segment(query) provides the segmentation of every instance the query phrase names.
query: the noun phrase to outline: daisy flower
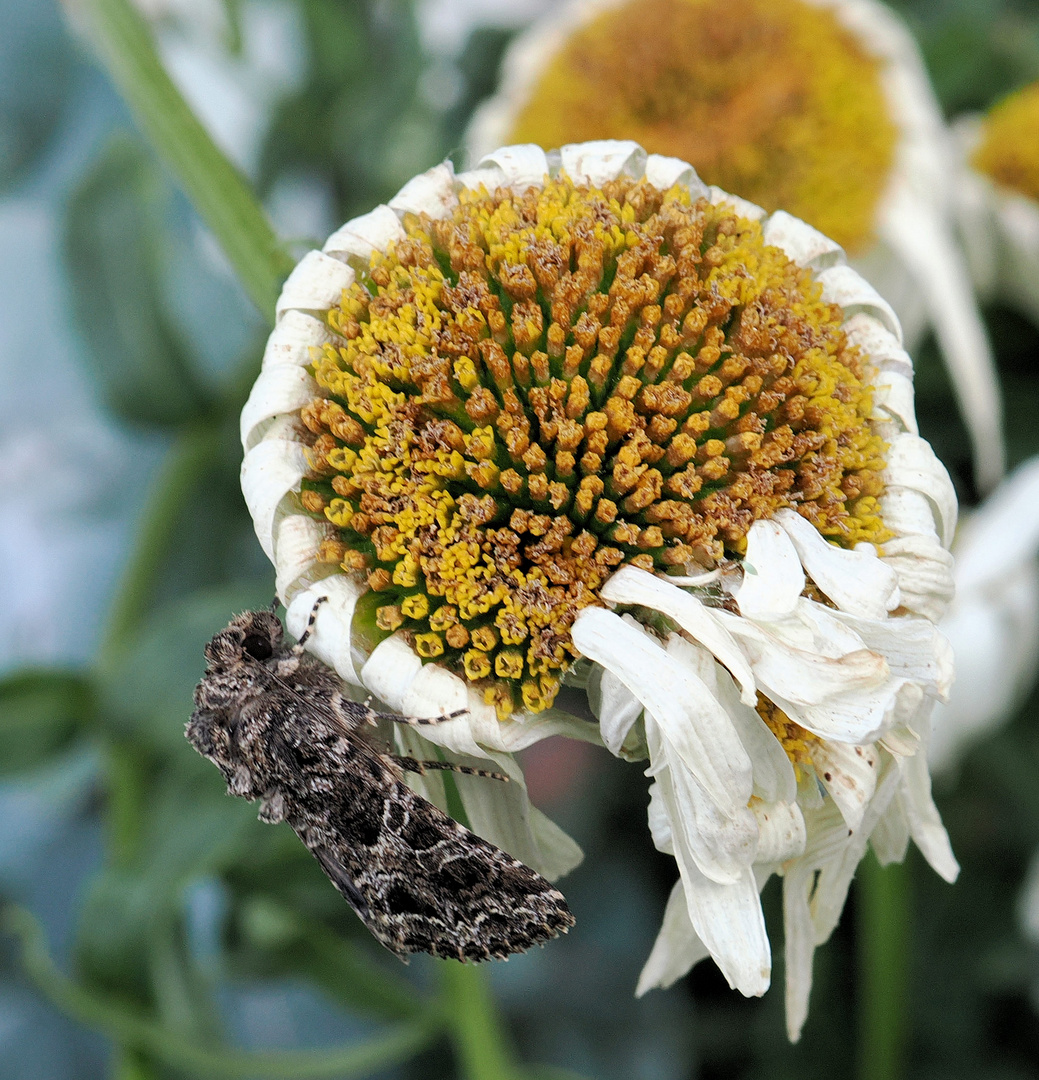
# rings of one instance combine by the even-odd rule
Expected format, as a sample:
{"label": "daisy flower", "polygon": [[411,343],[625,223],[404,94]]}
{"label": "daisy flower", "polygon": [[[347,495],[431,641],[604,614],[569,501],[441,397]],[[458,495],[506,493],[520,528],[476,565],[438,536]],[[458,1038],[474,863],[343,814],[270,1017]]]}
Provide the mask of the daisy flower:
{"label": "daisy flower", "polygon": [[1008,96],[983,117],[966,117],[957,122],[957,131],[968,167],[960,173],[958,200],[960,225],[977,287],[985,298],[1000,297],[1013,303],[1039,324],[1039,81]]}
{"label": "daisy flower", "polygon": [[953,152],[919,52],[906,26],[877,0],[571,0],[534,24],[507,52],[498,93],[476,113],[467,138],[476,157],[503,142],[535,142],[547,147],[592,138],[632,138],[654,152],[688,159],[704,178],[774,211],[781,208],[807,221],[843,246],[863,275],[897,308],[911,347],[929,321],[935,328],[973,444],[976,479],[987,490],[1002,476],[1001,403],[990,350],[971,289],[969,273],[951,234]]}
{"label": "daisy flower", "polygon": [[[502,147],[460,175],[445,163],[410,181],[390,203],[346,224],[300,263],[285,285],[260,377],[243,413],[243,490],[297,635],[323,595],[309,647],[358,689],[409,715],[452,718],[420,730],[451,754],[490,758],[521,780],[508,754],[553,733],[600,741],[618,756],[648,762],[650,827],[656,846],[675,855],[679,879],[638,989],[668,984],[708,953],[741,993],[762,994],[772,963],[758,892],[772,872],[784,875],[790,1032],[797,1036],[807,1005],[813,947],[831,932],[868,841],[883,859],[901,858],[910,834],[944,877],[957,869],[931,797],[925,755],[931,707],[950,685],[949,652],[935,625],[952,595],[950,539],[957,507],[946,472],[916,431],[910,364],[893,310],[845,261],[841,247],[802,222],[703,185],[687,162],[646,153],[637,143],[604,141],[545,151],[534,145]],[[579,857],[572,843],[526,803],[522,785],[459,784],[475,829],[548,874],[561,874]],[[583,691],[598,724],[568,712]]]}

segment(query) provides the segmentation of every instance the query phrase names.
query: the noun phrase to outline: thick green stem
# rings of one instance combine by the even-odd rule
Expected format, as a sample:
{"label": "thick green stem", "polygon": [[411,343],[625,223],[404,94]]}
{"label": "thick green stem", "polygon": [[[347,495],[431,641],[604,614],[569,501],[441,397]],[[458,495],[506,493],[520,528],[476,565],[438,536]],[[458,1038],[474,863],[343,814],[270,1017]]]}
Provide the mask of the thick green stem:
{"label": "thick green stem", "polygon": [[212,140],[166,72],[159,57],[146,20],[129,0],[63,0],[75,25],[88,37],[152,145],[173,171],[194,206],[222,246],[247,293],[265,317],[273,323],[275,304],[282,282],[294,263],[279,243],[263,209],[247,183]]}
{"label": "thick green stem", "polygon": [[484,972],[476,966],[450,961],[443,961],[441,972],[445,1010],[461,1076],[468,1080],[509,1080],[515,1073],[506,1035],[495,1007]]}
{"label": "thick green stem", "polygon": [[857,1073],[859,1080],[899,1080],[906,1075],[906,1054],[911,905],[909,869],[904,863],[881,867],[871,853],[860,864],[856,880],[859,993],[859,1036]]}

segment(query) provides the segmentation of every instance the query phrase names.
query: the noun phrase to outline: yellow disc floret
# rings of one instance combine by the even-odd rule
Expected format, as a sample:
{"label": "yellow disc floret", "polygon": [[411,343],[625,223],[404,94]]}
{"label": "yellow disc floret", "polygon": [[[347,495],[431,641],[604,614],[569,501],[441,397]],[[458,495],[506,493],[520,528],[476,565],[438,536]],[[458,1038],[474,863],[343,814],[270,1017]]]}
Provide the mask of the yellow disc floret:
{"label": "yellow disc floret", "polygon": [[662,572],[709,567],[743,552],[751,523],[791,505],[835,543],[882,542],[887,535],[877,513],[885,446],[867,423],[872,404],[863,359],[845,340],[840,309],[823,301],[813,276],[763,240],[760,226],[676,188],[666,193],[627,178],[591,189],[562,176],[526,191],[465,192],[450,218],[406,217],[406,239],[373,258],[368,272],[327,316],[336,340],[314,357],[313,373],[324,394],[301,412],[313,444],[301,504],[338,526],[340,539],[325,548],[347,571],[365,566],[378,633],[401,632],[419,653],[479,684],[502,715],[516,706],[537,711],[552,704],[563,672],[576,656],[569,629],[617,566],[627,563]]}
{"label": "yellow disc floret", "polygon": [[990,176],[1001,185],[1034,200],[1039,200],[1039,81],[1014,93],[995,106],[985,121],[982,140],[973,156],[972,163],[978,170]]}
{"label": "yellow disc floret", "polygon": [[897,132],[882,88],[878,62],[866,56],[831,11],[797,0],[632,0],[597,16],[572,34],[539,77],[506,142],[535,142],[547,148],[601,137],[633,139],[649,150],[690,161],[703,179],[774,210],[780,208],[799,216],[853,251],[872,242],[876,209],[893,164]]}

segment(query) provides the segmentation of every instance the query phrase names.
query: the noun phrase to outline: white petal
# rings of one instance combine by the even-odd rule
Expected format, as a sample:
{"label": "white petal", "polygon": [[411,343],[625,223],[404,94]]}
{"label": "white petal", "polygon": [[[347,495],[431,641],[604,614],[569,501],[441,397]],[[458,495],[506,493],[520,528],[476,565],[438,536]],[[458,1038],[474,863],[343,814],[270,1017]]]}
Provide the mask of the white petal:
{"label": "white petal", "polygon": [[385,253],[393,243],[405,238],[406,234],[396,214],[387,205],[380,205],[371,211],[344,224],[328,238],[323,248],[325,252],[339,259],[354,261],[357,266],[366,267],[375,251]]}
{"label": "white petal", "polygon": [[675,660],[649,638],[628,626],[619,616],[599,608],[587,608],[579,613],[571,632],[574,646],[584,655],[613,671],[653,714],[676,751],[721,811],[734,815],[745,808],[753,789],[751,763],[727,715],[697,676]]}
{"label": "white petal", "polygon": [[806,842],[806,830],[803,814],[794,801],[768,803],[756,801],[751,805],[758,825],[758,839],[757,862],[766,864],[781,863],[803,854]]}
{"label": "white petal", "polygon": [[743,700],[750,705],[756,704],[756,692],[752,673],[738,645],[728,632],[714,619],[711,611],[698,600],[665,580],[636,567],[626,566],[617,571],[605,584],[601,591],[601,597],[611,603],[640,605],[652,608],[674,619],[683,630],[717,657],[730,671],[741,686]]}
{"label": "white petal", "polygon": [[843,329],[850,345],[856,346],[869,357],[874,366],[883,371],[895,371],[911,379],[913,374],[912,360],[901,344],[901,338],[893,334],[876,319],[866,313],[857,313],[848,318],[844,324]]}
{"label": "white petal", "polygon": [[274,562],[274,548],[273,537],[275,518],[287,494],[298,490],[303,477],[309,470],[304,447],[301,443],[280,438],[271,438],[272,428],[267,437],[246,453],[241,468],[241,485],[244,499],[249,509],[260,544],[269,559]]}
{"label": "white petal", "polygon": [[296,412],[321,395],[317,384],[304,367],[281,364],[263,369],[253,387],[241,414],[240,431],[243,448],[247,451],[258,442],[268,421],[280,415]]}
{"label": "white petal", "polygon": [[730,814],[721,813],[675,751],[674,747],[655,721],[651,713],[647,711],[646,728],[651,764],[646,774],[654,777],[669,821],[673,845],[683,850],[705,876],[720,884],[731,884],[739,881],[745,869],[753,863],[756,850],[757,828],[753,813],[745,806]]}
{"label": "white petal", "polygon": [[849,829],[857,830],[861,825],[866,806],[875,792],[879,763],[877,751],[870,745],[847,745],[825,740],[809,743],[809,753],[819,779],[838,807]]}
{"label": "white petal", "polygon": [[812,967],[815,945],[808,901],[815,875],[805,869],[798,872],[789,872],[785,875],[783,885],[785,992],[785,1004],[787,1032],[790,1043],[798,1043],[808,1012],[808,1004],[812,981]]}
{"label": "white petal", "polygon": [[800,219],[780,210],[770,215],[763,225],[763,236],[766,244],[777,246],[792,260],[800,266],[817,272],[845,263],[845,251],[835,242]]}
{"label": "white petal", "polygon": [[276,574],[276,595],[287,605],[299,591],[315,581],[337,572],[337,567],[333,564],[318,561],[318,555],[322,542],[337,536],[337,531],[330,522],[318,520],[302,514],[290,514],[281,518],[275,525],[274,543]]}
{"label": "white petal", "polygon": [[303,312],[291,310],[285,313],[269,337],[263,356],[262,366],[264,370],[280,365],[303,366],[311,364],[314,358],[312,350],[332,340],[332,334],[328,326],[321,320]]}
{"label": "white petal", "polygon": [[637,143],[629,140],[607,139],[567,145],[560,148],[561,168],[576,182],[598,187],[623,175],[640,177],[643,173],[648,153]]}
{"label": "white petal", "polygon": [[540,186],[549,172],[549,165],[544,150],[535,144],[519,144],[500,148],[483,157],[478,164],[478,168],[497,166],[504,175],[504,182],[514,190],[521,191],[531,186]]}
{"label": "white petal", "polygon": [[378,644],[360,670],[361,682],[373,695],[388,706],[393,712],[403,713],[402,704],[409,686],[422,669],[422,660],[400,637],[392,636]]}
{"label": "white petal", "polygon": [[899,603],[897,575],[878,558],[874,549],[843,549],[831,544],[806,520],[794,510],[780,509],[774,519],[790,538],[802,565],[822,592],[842,610],[869,618],[881,619]]}
{"label": "white petal", "polygon": [[458,187],[470,190],[479,190],[481,187],[491,193],[506,183],[505,173],[497,165],[490,165],[485,167],[469,170],[455,175],[455,183]]}
{"label": "white petal", "polygon": [[658,781],[652,781],[649,790],[650,801],[647,813],[649,827],[654,846],[663,853],[674,855],[674,847],[670,822],[667,807]]}
{"label": "white petal", "polygon": [[959,874],[959,866],[952,851],[949,839],[931,795],[931,784],[925,753],[920,753],[909,758],[898,761],[904,782],[899,792],[899,800],[904,812],[911,836],[932,868],[947,881],[953,883]]}
{"label": "white petal", "polygon": [[766,620],[787,614],[793,610],[805,586],[805,579],[798,553],[787,534],[775,521],[761,519],[754,522],[747,535],[747,550],[742,562],[744,578],[734,595],[744,617]]}
{"label": "white petal", "polygon": [[624,685],[618,677],[608,670],[602,670],[599,679],[599,691],[598,714],[602,739],[607,748],[616,756],[620,756],[621,749],[633,725],[643,711],[643,705]]}
{"label": "white petal", "polygon": [[[933,540],[936,545],[940,544],[932,504],[921,492],[907,488],[888,486],[880,496],[881,516],[886,526],[900,538],[915,535],[923,536]],[[888,550],[888,542],[881,546],[884,553]]]}
{"label": "white petal", "polygon": [[426,663],[410,682],[401,700],[400,712],[405,716],[427,718],[445,717],[455,712],[466,709],[468,702],[467,684],[458,676],[434,663]]}
{"label": "white petal", "polygon": [[635,994],[639,998],[652,988],[667,989],[688,972],[697,963],[708,956],[709,952],[694,931],[689,918],[688,907],[682,883],[678,880],[670,893],[661,927],[650,954],[640,974]]}
{"label": "white petal", "polygon": [[891,442],[887,454],[886,483],[891,487],[902,487],[917,491],[926,496],[933,506],[940,539],[947,549],[951,543],[957,521],[957,503],[954,489],[947,472],[928,443],[920,437],[905,432]]}
{"label": "white petal", "polygon": [[714,185],[710,185],[707,190],[707,196],[710,204],[716,206],[724,203],[731,206],[736,214],[751,221],[760,221],[765,218],[766,212],[762,207],[738,196],[729,193]]}
{"label": "white petal", "polygon": [[905,818],[897,801],[893,801],[884,812],[869,837],[870,846],[882,866],[902,862],[905,858],[910,837]]}
{"label": "white petal", "polygon": [[897,370],[879,371],[873,380],[874,391],[873,396],[874,413],[878,419],[887,419],[898,424],[901,430],[915,434],[919,434],[915,411],[915,394],[912,379]]}
{"label": "white petal", "polygon": [[731,987],[738,990],[745,996],[760,996],[768,989],[771,973],[771,954],[754,874],[749,868],[737,884],[725,885],[712,882],[697,871],[695,865],[684,863],[680,853],[678,859],[691,924]]}
{"label": "white petal", "polygon": [[861,313],[874,318],[901,343],[902,339],[901,326],[893,310],[886,300],[853,269],[845,265],[838,265],[823,271],[815,276],[823,288],[823,298],[828,302],[838,304],[843,309],[845,320]]}
{"label": "white petal", "polygon": [[645,162],[645,178],[647,182],[662,191],[666,191],[675,185],[681,185],[689,189],[694,199],[707,194],[707,189],[689,163],[677,158],[650,153]]}
{"label": "white petal", "polygon": [[334,574],[295,594],[287,605],[286,626],[297,639],[302,635],[320,597],[328,598],[316,610],[315,623],[306,647],[312,653],[335,670],[343,679],[358,688],[364,685],[358,673],[357,660],[352,641],[351,627],[357,600],[368,591],[366,586],[343,574]]}
{"label": "white petal", "polygon": [[306,254],[295,267],[284,284],[276,306],[276,318],[280,321],[289,310],[312,311],[326,311],[341,301],[343,290],[352,285],[355,279],[354,271],[343,263],[319,251],[311,251]]}
{"label": "white petal", "polygon": [[878,230],[885,241],[897,251],[915,277],[919,289],[927,301],[930,314],[973,445],[978,482],[984,491],[992,488],[1003,475],[1005,464],[1002,430],[1002,405],[992,352],[979,314],[965,262],[931,196],[915,194],[906,183],[891,188],[881,208]]}
{"label": "white petal", "polygon": [[893,568],[898,576],[902,606],[935,622],[942,616],[954,596],[953,557],[936,540],[926,536],[906,536],[885,542],[883,561]]}
{"label": "white petal", "polygon": [[434,219],[447,217],[459,203],[455,194],[453,166],[446,161],[409,180],[389,202],[389,207],[400,216],[406,213],[425,214]]}

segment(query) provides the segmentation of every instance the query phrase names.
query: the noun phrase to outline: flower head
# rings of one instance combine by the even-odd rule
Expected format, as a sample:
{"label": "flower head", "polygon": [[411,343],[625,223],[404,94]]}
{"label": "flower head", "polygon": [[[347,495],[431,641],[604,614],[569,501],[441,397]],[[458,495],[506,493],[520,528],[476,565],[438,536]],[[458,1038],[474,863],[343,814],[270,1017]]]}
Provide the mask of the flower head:
{"label": "flower head", "polygon": [[[681,878],[640,987],[667,984],[709,951],[734,987],[757,995],[769,985],[770,955],[757,890],[772,871],[787,875],[792,1031],[804,1017],[814,943],[829,934],[866,840],[911,834],[945,875],[956,869],[930,797],[924,756],[930,707],[949,687],[948,653],[933,624],[951,595],[950,560],[943,546],[955,522],[955,502],[946,473],[914,429],[910,367],[891,308],[850,268],[837,245],[801,222],[704,186],[685,161],[649,155],[633,142],[571,144],[549,155],[533,145],[502,148],[459,176],[444,164],[410,182],[391,203],[347,224],[301,262],[285,286],[261,375],[243,415],[243,488],[295,631],[325,595],[309,645],[353,684],[412,715],[467,714],[421,730],[454,753],[497,757],[556,732],[600,740],[618,755],[650,760],[650,825],[658,847],[675,855]],[[520,800],[514,807],[527,830],[505,849],[550,872],[573,865],[573,848]],[[554,707],[564,683],[586,689],[598,728]]]}
{"label": "flower head", "polygon": [[887,8],[873,0],[573,0],[544,17],[513,45],[504,63],[500,92],[479,110],[468,133],[471,148],[478,155],[503,142],[535,142],[548,147],[593,138],[631,138],[653,151],[689,160],[704,179],[756,201],[771,211],[783,208],[832,237],[858,259],[861,272],[908,317],[913,338],[929,319],[937,330],[973,441],[978,479],[985,489],[999,480],[1003,467],[999,396],[991,358],[962,259],[949,233],[949,150],[941,116],[911,34]]}
{"label": "flower head", "polygon": [[997,296],[1011,302],[1039,323],[1039,82],[1020,89],[995,105],[986,117],[968,117],[958,122],[958,132],[967,167],[959,172],[958,211],[976,286],[989,299]]}

